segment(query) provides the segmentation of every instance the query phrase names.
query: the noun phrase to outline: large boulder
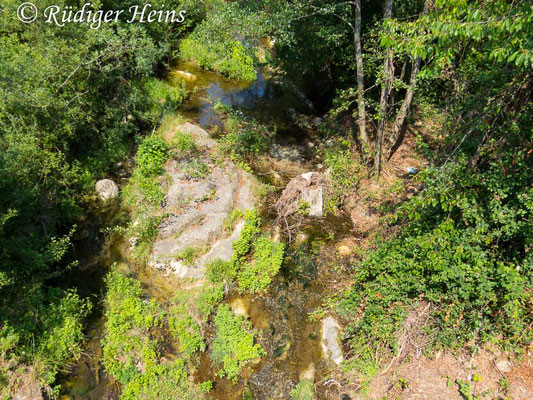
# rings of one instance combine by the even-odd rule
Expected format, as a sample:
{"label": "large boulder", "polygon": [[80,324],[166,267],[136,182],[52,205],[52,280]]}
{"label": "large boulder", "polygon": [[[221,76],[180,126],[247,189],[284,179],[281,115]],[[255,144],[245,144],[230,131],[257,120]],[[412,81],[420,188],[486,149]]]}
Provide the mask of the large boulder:
{"label": "large boulder", "polygon": [[105,201],[111,200],[119,196],[119,189],[115,182],[109,179],[103,179],[96,182],[95,189],[101,199]]}
{"label": "large boulder", "polygon": [[[203,279],[206,265],[215,260],[230,261],[233,255],[232,243],[239,238],[244,225],[243,221],[236,224],[231,231],[228,231],[228,222],[234,209],[246,210],[254,208],[256,201],[251,189],[254,184],[254,178],[231,162],[214,163],[212,155],[216,150],[216,143],[204,129],[192,124],[186,123],[177,127],[176,131],[190,134],[200,149],[193,157],[208,165],[209,173],[203,178],[192,178],[187,172],[187,160],[171,159],[164,166],[165,172],[171,183],[168,188],[164,208],[167,215],[160,224],[156,240],[152,248],[150,264],[158,269],[171,271],[181,278]],[[182,259],[182,254],[193,249],[196,254],[193,261]]]}

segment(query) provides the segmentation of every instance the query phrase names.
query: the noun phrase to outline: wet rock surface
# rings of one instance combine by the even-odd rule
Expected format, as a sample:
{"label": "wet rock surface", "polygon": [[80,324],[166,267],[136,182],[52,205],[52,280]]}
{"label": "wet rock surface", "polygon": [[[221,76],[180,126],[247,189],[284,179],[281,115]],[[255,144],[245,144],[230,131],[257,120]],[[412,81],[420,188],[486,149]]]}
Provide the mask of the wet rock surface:
{"label": "wet rock surface", "polygon": [[[216,143],[204,129],[189,123],[177,126],[176,131],[189,133],[201,149],[199,153],[193,156],[195,160],[208,166],[208,173],[203,177],[192,177],[188,171],[190,159],[177,159],[169,160],[164,168],[169,181],[164,209],[168,213],[159,226],[159,232],[151,253],[150,264],[159,269],[165,269],[173,272],[182,278],[202,278],[206,264],[219,258],[225,261],[231,259],[233,253],[232,242],[238,238],[244,225],[241,221],[231,232],[227,232],[227,222],[234,209],[246,210],[254,207],[256,200],[252,193],[253,177],[239,168],[232,162],[214,163],[211,157],[216,150]],[[193,262],[181,260],[182,252],[193,249],[197,256]]]}

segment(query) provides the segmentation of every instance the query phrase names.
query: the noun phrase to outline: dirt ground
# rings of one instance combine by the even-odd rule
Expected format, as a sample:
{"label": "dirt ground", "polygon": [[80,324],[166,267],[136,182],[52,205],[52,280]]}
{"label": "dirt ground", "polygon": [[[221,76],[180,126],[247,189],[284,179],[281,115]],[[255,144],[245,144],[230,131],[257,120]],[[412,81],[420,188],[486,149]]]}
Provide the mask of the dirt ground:
{"label": "dirt ground", "polygon": [[[497,350],[485,348],[474,356],[464,353],[456,356],[450,353],[438,353],[433,360],[423,356],[416,358],[416,353],[411,361],[405,362],[393,369],[385,375],[378,375],[371,383],[367,390],[367,395],[353,398],[384,399],[424,399],[433,400],[476,399],[478,395],[480,399],[500,399],[527,400],[533,398],[533,365],[530,351],[524,355],[522,361],[512,360]],[[470,383],[470,390],[466,389],[461,390],[458,379]]]}

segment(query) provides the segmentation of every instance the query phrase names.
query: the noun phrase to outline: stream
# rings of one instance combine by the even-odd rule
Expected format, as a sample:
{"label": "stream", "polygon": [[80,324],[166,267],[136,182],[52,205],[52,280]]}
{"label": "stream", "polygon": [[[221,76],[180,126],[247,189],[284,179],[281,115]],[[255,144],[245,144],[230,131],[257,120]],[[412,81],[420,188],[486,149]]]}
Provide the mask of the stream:
{"label": "stream", "polygon": [[[265,292],[258,295],[243,295],[231,292],[224,301],[234,308],[244,310],[249,316],[253,327],[259,331],[258,341],[266,351],[260,362],[245,373],[236,384],[216,376],[206,352],[201,356],[199,365],[193,373],[195,382],[214,381],[214,386],[210,394],[213,399],[286,399],[305,371],[316,370],[315,382],[319,382],[329,371],[331,364],[323,355],[321,340],[321,323],[310,318],[309,314],[316,310],[331,293],[330,275],[336,263],[324,254],[328,248],[335,253],[334,243],[351,234],[351,219],[340,216],[328,216],[303,226],[295,241],[286,247],[286,257],[280,272]],[[197,77],[187,85],[194,89],[178,112],[188,120],[201,126],[215,137],[220,133],[222,123],[213,108],[215,100],[240,109],[244,114],[262,122],[274,122],[278,128],[273,147],[276,153],[251,166],[259,180],[281,189],[296,175],[321,168],[321,160],[315,151],[317,139],[312,132],[296,126],[290,114],[305,112],[295,96],[283,91],[280,86],[272,81],[269,72],[260,68],[256,82],[246,84],[229,80],[213,72],[205,71],[191,64],[179,63],[169,74],[186,72]],[[100,228],[125,217],[118,204],[102,210],[91,210],[84,224],[89,233],[76,242],[76,255],[80,260],[80,267],[69,275],[68,280],[77,284],[82,295],[92,297],[96,306],[90,321],[83,355],[70,372],[58,378],[62,388],[61,399],[119,399],[120,388],[107,374],[100,363],[104,321],[101,300],[104,295],[104,277],[110,265],[116,262],[124,269],[137,275],[147,295],[163,302],[172,297],[178,280],[152,268],[132,264],[125,258],[127,243],[119,236],[102,234]],[[261,209],[264,231],[273,231],[275,215],[270,205],[263,205]],[[131,160],[120,166],[116,177],[120,186],[131,171]]]}

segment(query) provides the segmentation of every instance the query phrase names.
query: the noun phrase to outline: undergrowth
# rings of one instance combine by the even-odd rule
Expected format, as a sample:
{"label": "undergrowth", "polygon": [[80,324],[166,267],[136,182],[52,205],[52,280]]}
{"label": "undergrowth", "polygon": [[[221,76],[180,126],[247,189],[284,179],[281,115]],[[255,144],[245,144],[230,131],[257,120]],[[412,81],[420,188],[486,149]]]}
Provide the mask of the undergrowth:
{"label": "undergrowth", "polygon": [[258,360],[265,352],[263,348],[258,344],[254,342],[255,333],[252,329],[251,323],[241,316],[233,313],[229,306],[225,305],[220,305],[214,319],[216,331],[216,335],[213,341],[213,346],[211,354],[212,361],[221,366],[218,375],[229,379],[235,381],[244,367],[253,362]]}
{"label": "undergrowth", "polygon": [[[382,244],[354,269],[354,285],[344,293],[338,308],[339,313],[349,321],[345,335],[352,348],[358,369],[398,352],[398,331],[409,309],[421,301],[435,304],[432,321],[426,328],[430,348],[460,348],[473,339],[481,343],[491,341],[508,350],[518,351],[531,341],[530,289],[532,278],[531,257],[528,250],[532,246],[531,223],[527,217],[533,209],[533,190],[528,188],[524,154],[509,153],[488,162],[483,169],[473,171],[465,161],[437,169],[429,169],[421,174],[420,179],[426,190],[401,207],[396,216],[396,221],[405,225],[399,236]],[[515,171],[512,179],[505,175]]]}

